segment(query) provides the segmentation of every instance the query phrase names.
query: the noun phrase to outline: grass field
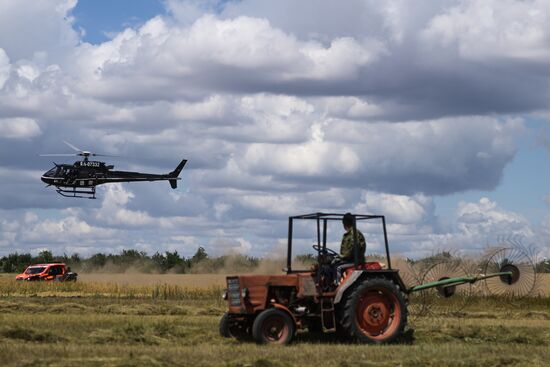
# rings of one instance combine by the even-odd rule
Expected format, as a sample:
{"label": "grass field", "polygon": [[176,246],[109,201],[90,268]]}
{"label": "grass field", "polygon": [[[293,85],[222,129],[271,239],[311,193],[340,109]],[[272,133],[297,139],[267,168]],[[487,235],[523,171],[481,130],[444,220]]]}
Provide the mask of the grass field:
{"label": "grass field", "polygon": [[119,273],[115,274],[103,273],[91,273],[79,275],[79,281],[86,283],[115,283],[123,285],[153,285],[162,284],[177,285],[191,287],[199,287],[201,288],[213,286],[219,286],[221,287],[225,285],[225,279],[226,275],[222,274],[155,274],[133,273]]}
{"label": "grass field", "polygon": [[[550,359],[550,298],[546,296],[512,302],[493,298],[477,299],[455,316],[416,317],[410,324],[414,331],[414,340],[409,344],[376,346],[341,343],[330,335],[320,338],[304,332],[298,334],[296,342],[286,347],[267,347],[218,337],[218,322],[226,304],[219,298],[224,276],[180,275],[117,275],[101,274],[84,276],[75,284],[53,283],[14,283],[12,275],[0,277],[0,366],[275,366],[548,366]],[[547,292],[549,285],[547,276],[541,285]]]}

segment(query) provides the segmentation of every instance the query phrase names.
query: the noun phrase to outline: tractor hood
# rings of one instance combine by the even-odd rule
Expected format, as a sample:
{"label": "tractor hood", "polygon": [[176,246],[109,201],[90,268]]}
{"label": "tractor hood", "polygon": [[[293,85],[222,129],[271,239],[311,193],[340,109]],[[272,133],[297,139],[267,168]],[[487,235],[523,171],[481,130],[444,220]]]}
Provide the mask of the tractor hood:
{"label": "tractor hood", "polygon": [[227,289],[224,297],[227,299],[230,312],[236,314],[249,314],[265,309],[273,299],[273,292],[284,288],[295,295],[315,295],[317,291],[311,271],[304,273],[297,273],[285,275],[251,275],[231,276],[227,277]]}

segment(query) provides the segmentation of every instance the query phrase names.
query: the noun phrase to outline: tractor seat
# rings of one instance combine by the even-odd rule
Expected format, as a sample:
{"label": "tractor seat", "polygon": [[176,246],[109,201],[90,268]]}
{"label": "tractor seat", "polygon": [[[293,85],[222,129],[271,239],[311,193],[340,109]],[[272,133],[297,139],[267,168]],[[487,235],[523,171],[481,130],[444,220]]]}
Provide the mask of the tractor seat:
{"label": "tractor seat", "polygon": [[368,270],[380,270],[383,268],[384,264],[381,263],[376,261],[372,261],[374,262],[366,262],[362,264],[359,264],[359,268],[361,269]]}
{"label": "tractor seat", "polygon": [[385,265],[379,262],[375,261],[371,262],[367,262],[359,264],[357,268],[354,267],[354,264],[349,264],[349,266],[346,266],[342,268],[347,269],[353,268],[353,270],[382,270]]}

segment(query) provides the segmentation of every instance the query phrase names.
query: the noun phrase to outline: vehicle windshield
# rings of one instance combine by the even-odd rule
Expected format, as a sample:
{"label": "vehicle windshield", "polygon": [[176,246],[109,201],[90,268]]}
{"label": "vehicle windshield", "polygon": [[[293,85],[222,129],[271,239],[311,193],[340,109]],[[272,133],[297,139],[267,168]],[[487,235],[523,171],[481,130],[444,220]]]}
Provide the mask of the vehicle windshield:
{"label": "vehicle windshield", "polygon": [[26,269],[25,274],[37,274],[42,273],[45,269],[45,267],[30,267]]}
{"label": "vehicle windshield", "polygon": [[59,169],[58,167],[54,167],[52,168],[43,175],[47,177],[52,177],[56,176],[57,173]]}

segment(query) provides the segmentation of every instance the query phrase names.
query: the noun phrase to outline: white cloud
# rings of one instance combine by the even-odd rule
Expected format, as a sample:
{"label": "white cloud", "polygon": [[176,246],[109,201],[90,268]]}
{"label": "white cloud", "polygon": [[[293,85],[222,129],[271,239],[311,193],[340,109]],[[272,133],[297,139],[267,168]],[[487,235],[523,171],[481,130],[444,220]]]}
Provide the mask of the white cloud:
{"label": "white cloud", "polygon": [[[212,15],[204,15],[188,27],[170,26],[160,16],[151,20],[138,30],[127,29],[112,40],[97,46],[84,45],[77,50],[73,74],[82,78],[79,89],[93,96],[123,98],[149,98],[162,95],[162,91],[167,88],[174,90],[176,85],[193,83],[196,91],[207,88],[238,90],[268,83],[278,83],[305,80],[339,80],[352,81],[362,67],[374,61],[385,52],[384,47],[375,40],[358,41],[349,37],[336,38],[327,46],[314,41],[301,41],[279,29],[272,27],[267,20],[248,17],[238,17],[230,19],[219,19]],[[176,95],[187,95],[181,89]],[[141,90],[144,83],[148,85],[147,90]],[[255,73],[257,78],[250,78],[251,73]]]}
{"label": "white cloud", "polygon": [[501,122],[493,118],[477,117],[473,118],[451,118],[434,121],[410,122],[398,124],[392,123],[365,124],[343,120],[328,120],[321,128],[318,124],[309,142],[296,144],[250,144],[239,164],[252,173],[300,179],[306,183],[309,176],[328,182],[336,182],[349,186],[368,188],[397,193],[441,193],[468,188],[491,189],[499,183],[503,166],[515,155],[515,137],[524,130],[522,121],[512,120]]}
{"label": "white cloud", "polygon": [[96,212],[95,216],[98,221],[111,225],[119,225],[131,227],[141,227],[154,225],[157,221],[144,211],[134,211],[126,209],[125,206],[135,197],[133,193],[125,189],[121,183],[114,183],[106,186],[102,192],[104,195],[101,208]]}
{"label": "white cloud", "polygon": [[375,103],[356,97],[328,97],[324,99],[320,99],[318,108],[326,110],[326,114],[329,116],[348,119],[367,120],[374,119],[383,113],[383,108]]}
{"label": "white cloud", "polygon": [[44,244],[48,243],[61,244],[59,243],[68,244],[77,241],[84,241],[89,242],[89,238],[107,238],[114,235],[114,231],[105,228],[101,228],[90,226],[87,222],[74,217],[66,217],[59,220],[45,219],[26,227],[19,235],[19,240],[27,241],[31,243],[39,243]]}
{"label": "white cloud", "polygon": [[28,118],[0,118],[0,137],[4,138],[13,139],[26,139],[33,138],[41,134],[42,132],[39,126],[35,120]]}
{"label": "white cloud", "polygon": [[49,60],[59,60],[64,58],[69,51],[78,44],[79,35],[72,27],[73,19],[70,15],[70,11],[76,6],[77,0],[42,0],[33,2],[32,6],[22,6],[20,1],[7,0],[0,3],[0,44],[12,60],[16,61],[22,59],[30,60],[36,55],[45,52]]}
{"label": "white cloud", "polygon": [[370,192],[364,192],[362,201],[357,207],[357,212],[382,213],[393,223],[402,224],[419,224],[427,220],[433,214],[434,206],[432,199],[423,195],[406,196],[404,195],[394,195]]}
{"label": "white cloud", "polygon": [[335,175],[356,173],[359,166],[359,158],[355,152],[348,147],[334,144],[319,142],[310,142],[305,144],[287,145],[251,144],[247,150],[243,160],[246,168],[254,172],[264,173],[271,173],[276,175],[285,174],[295,175],[299,177],[316,176],[322,176],[330,172]]}
{"label": "white cloud", "polygon": [[0,47],[0,90],[3,88],[4,84],[8,78],[11,68],[10,61],[7,55],[4,50]]}
{"label": "white cloud", "polygon": [[478,203],[470,203],[460,202],[457,211],[457,223],[459,231],[465,235],[475,238],[482,238],[488,236],[501,236],[518,235],[530,238],[534,236],[534,232],[525,217],[516,213],[502,209],[498,205],[487,198],[481,198]]}
{"label": "white cloud", "polygon": [[550,6],[547,1],[529,1],[503,0],[479,1],[470,0],[464,1],[436,16],[432,19],[422,34],[423,40],[432,45],[439,45],[457,49],[461,57],[477,60],[498,59],[515,59],[539,62],[549,61],[550,57],[550,42],[548,42],[548,14],[550,10]]}

